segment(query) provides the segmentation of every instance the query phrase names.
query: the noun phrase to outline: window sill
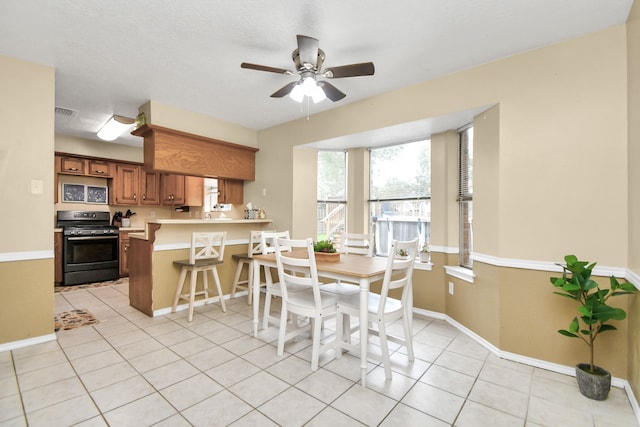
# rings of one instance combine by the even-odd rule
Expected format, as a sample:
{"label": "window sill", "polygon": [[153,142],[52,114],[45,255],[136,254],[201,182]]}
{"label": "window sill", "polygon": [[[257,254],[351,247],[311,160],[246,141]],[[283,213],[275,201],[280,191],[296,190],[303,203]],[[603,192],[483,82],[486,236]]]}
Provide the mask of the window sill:
{"label": "window sill", "polygon": [[431,271],[433,266],[433,263],[430,262],[426,263],[420,262],[416,260],[416,261],[414,264],[414,270],[418,270]]}
{"label": "window sill", "polygon": [[458,266],[444,266],[447,275],[449,275],[470,283],[474,283],[475,276],[473,270],[466,268]]}

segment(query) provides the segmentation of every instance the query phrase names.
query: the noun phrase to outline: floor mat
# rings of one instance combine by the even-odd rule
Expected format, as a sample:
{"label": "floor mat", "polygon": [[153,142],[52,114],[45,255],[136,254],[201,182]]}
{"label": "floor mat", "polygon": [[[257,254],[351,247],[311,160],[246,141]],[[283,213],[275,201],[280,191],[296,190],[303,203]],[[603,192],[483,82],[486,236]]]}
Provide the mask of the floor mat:
{"label": "floor mat", "polygon": [[113,285],[128,284],[129,278],[125,277],[116,280],[100,282],[84,284],[80,285],[58,286],[54,286],[54,292],[67,292],[76,290],[96,288],[100,287]]}
{"label": "floor mat", "polygon": [[77,309],[54,314],[55,324],[54,328],[56,333],[61,330],[68,330],[88,325],[98,324],[99,322],[97,318],[90,312],[86,309]]}

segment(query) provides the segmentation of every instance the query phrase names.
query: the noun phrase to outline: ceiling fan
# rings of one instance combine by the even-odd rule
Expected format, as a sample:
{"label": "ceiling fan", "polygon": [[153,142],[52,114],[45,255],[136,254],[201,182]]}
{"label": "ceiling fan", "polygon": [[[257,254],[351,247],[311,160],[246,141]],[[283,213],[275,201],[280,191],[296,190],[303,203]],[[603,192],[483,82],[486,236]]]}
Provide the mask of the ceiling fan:
{"label": "ceiling fan", "polygon": [[300,103],[305,96],[311,97],[316,104],[326,97],[335,102],[340,100],[347,95],[325,80],[318,80],[318,77],[330,79],[373,75],[375,70],[373,62],[360,63],[322,69],[325,56],[324,51],[319,48],[319,41],[314,38],[302,35],[297,35],[298,48],[292,52],[292,58],[295,65],[295,71],[279,68],[243,62],[241,68],[270,72],[287,75],[300,74],[300,80],[289,83],[272,94],[271,97],[278,98],[288,95]]}

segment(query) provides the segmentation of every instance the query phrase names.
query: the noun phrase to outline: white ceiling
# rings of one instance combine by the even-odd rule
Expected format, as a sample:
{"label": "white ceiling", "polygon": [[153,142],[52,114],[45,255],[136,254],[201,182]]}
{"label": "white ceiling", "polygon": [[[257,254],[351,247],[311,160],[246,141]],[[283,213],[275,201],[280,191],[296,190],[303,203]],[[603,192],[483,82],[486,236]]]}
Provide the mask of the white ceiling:
{"label": "white ceiling", "polygon": [[[278,0],[184,0],[131,1],[127,0],[0,0],[0,54],[56,67],[56,106],[78,111],[71,119],[56,114],[56,133],[97,140],[95,133],[113,113],[135,118],[139,107],[150,99],[258,130],[306,116],[307,112],[289,98],[271,98],[270,94],[298,77],[241,69],[240,62],[248,62],[293,70],[291,54],[296,47],[296,34],[317,38],[326,55],[325,67],[372,61],[376,66],[375,76],[335,79],[330,81],[348,96],[336,103],[327,100],[309,107],[312,114],[497,59],[624,23],[634,0],[406,0],[399,2],[372,0]],[[461,125],[472,112],[461,112],[460,116],[428,119],[410,125],[404,132],[408,138],[414,130],[429,131],[447,125]],[[402,127],[365,134],[371,144],[383,144],[398,136]],[[322,143],[336,149],[354,144],[347,137]],[[114,142],[141,146],[140,138],[128,136]]]}

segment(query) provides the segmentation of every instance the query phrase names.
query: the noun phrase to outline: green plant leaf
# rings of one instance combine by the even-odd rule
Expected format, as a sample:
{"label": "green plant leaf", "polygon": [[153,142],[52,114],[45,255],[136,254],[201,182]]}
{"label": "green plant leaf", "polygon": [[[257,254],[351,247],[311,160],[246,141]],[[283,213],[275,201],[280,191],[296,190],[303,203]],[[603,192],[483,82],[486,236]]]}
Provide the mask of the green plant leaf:
{"label": "green plant leaf", "polygon": [[614,308],[609,306],[605,304],[599,304],[593,307],[593,316],[601,322],[605,322],[611,319],[618,320],[624,320],[626,317],[626,312],[619,308]]}
{"label": "green plant leaf", "polygon": [[602,324],[599,330],[599,332],[604,332],[613,330],[617,330],[618,329],[614,326],[609,324]]}
{"label": "green plant leaf", "polygon": [[589,278],[585,280],[583,286],[582,284],[582,289],[587,291],[598,287],[598,283],[593,280]]}
{"label": "green plant leaf", "polygon": [[569,326],[569,330],[574,333],[578,331],[579,327],[579,323],[577,317],[574,317],[574,318],[570,324]]}
{"label": "green plant leaf", "polygon": [[563,335],[568,337],[579,338],[578,335],[577,335],[566,330],[560,330],[556,331]]}
{"label": "green plant leaf", "polygon": [[589,307],[585,306],[581,306],[579,307],[578,308],[578,312],[584,317],[588,317],[588,318],[592,317],[593,313],[593,312]]}
{"label": "green plant leaf", "polygon": [[575,300],[577,299],[576,296],[575,296],[571,294],[560,292],[553,292],[554,294],[569,298]]}
{"label": "green plant leaf", "polygon": [[574,255],[566,255],[564,258],[566,264],[569,265],[576,263],[578,260],[578,258]]}

